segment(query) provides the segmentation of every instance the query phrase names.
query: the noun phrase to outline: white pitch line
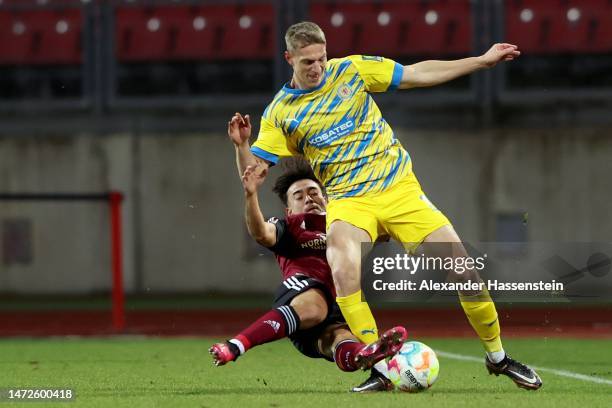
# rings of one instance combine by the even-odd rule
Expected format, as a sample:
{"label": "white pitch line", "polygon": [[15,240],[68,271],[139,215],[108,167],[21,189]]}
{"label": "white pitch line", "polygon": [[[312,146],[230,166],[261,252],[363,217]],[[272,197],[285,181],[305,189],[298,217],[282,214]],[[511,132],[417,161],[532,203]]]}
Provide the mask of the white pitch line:
{"label": "white pitch line", "polygon": [[[586,381],[601,384],[612,385],[612,380],[605,379],[593,376],[576,373],[564,370],[561,370],[543,367],[531,366],[537,371],[546,372],[565,377]],[[484,358],[479,358],[471,356],[458,354],[436,350],[436,353],[440,356],[452,359],[473,362],[484,363]]]}

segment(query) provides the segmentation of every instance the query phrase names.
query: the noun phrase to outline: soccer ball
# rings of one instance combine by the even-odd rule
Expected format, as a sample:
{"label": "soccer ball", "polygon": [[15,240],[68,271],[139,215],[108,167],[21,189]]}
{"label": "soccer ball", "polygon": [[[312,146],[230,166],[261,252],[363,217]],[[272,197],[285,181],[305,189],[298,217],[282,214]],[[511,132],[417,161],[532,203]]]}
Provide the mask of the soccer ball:
{"label": "soccer ball", "polygon": [[396,388],[402,391],[414,393],[426,390],[434,384],[438,377],[439,371],[439,362],[435,353],[431,348],[421,342],[413,341],[407,341],[403,345],[400,351],[388,361],[388,377],[392,381]]}

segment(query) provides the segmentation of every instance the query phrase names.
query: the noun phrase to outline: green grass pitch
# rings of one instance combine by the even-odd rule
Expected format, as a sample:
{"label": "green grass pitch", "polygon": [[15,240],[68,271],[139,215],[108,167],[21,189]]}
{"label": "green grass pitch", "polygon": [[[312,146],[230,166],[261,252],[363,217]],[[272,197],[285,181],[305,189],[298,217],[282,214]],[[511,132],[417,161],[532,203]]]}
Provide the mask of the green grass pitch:
{"label": "green grass pitch", "polygon": [[[221,367],[213,367],[206,348],[216,339],[176,338],[111,338],[107,339],[50,339],[32,340],[20,339],[0,340],[0,388],[19,387],[45,388],[70,387],[76,391],[76,401],[66,403],[51,402],[34,405],[76,407],[228,407],[235,408],[258,407],[485,407],[612,407],[612,343],[608,340],[535,339],[507,339],[504,344],[509,353],[522,361],[536,366],[566,371],[605,379],[608,383],[591,382],[540,371],[544,387],[536,393],[519,389],[508,378],[489,376],[482,363],[440,357],[441,368],[438,382],[428,391],[418,394],[396,392],[364,395],[349,394],[347,389],[365,379],[366,373],[342,373],[332,363],[303,357],[286,340],[252,349],[236,363]],[[437,350],[479,357],[482,353],[477,339],[429,339],[420,339]],[[0,407],[25,406],[23,402],[13,403],[1,402]]]}

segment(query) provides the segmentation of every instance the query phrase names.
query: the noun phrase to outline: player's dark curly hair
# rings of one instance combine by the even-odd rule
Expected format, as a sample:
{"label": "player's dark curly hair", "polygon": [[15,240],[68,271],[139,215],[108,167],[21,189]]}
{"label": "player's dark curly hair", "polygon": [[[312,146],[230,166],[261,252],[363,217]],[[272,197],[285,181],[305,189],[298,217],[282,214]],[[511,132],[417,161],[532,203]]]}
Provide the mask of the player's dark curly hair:
{"label": "player's dark curly hair", "polygon": [[326,195],[325,189],[315,175],[307,161],[299,159],[292,159],[284,162],[283,166],[285,169],[284,173],[276,179],[273,189],[284,205],[287,205],[288,199],[287,192],[291,185],[297,181],[304,179],[314,180],[320,187],[324,195]]}

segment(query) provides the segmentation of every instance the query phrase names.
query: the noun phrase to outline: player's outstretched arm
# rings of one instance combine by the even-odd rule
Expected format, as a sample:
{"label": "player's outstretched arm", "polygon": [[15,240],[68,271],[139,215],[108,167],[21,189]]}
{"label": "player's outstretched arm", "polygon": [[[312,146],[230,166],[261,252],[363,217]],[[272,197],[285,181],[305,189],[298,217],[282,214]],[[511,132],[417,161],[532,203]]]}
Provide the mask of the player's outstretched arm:
{"label": "player's outstretched arm", "polygon": [[260,164],[255,166],[248,166],[241,178],[245,194],[245,219],[250,236],[260,244],[267,247],[272,247],[276,242],[276,227],[265,221],[258,202],[258,196],[257,191],[265,179],[268,169],[266,164]]}
{"label": "player's outstretched arm", "polygon": [[228,136],[231,142],[234,144],[236,152],[236,162],[239,175],[241,178],[248,166],[254,166],[261,163],[267,165],[267,162],[254,156],[250,150],[249,139],[251,135],[252,129],[250,118],[248,114],[244,116],[237,111],[228,123]]}
{"label": "player's outstretched arm", "polygon": [[495,66],[498,62],[513,60],[521,54],[516,45],[504,43],[499,43],[493,45],[487,52],[478,57],[472,57],[450,61],[429,60],[410,65],[404,67],[402,78],[400,82],[399,88],[404,89],[433,86],[447,82],[464,75],[470,74],[478,70]]}

